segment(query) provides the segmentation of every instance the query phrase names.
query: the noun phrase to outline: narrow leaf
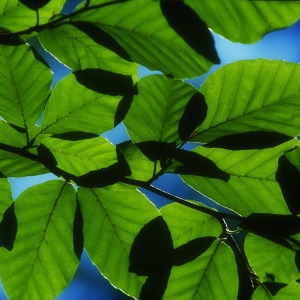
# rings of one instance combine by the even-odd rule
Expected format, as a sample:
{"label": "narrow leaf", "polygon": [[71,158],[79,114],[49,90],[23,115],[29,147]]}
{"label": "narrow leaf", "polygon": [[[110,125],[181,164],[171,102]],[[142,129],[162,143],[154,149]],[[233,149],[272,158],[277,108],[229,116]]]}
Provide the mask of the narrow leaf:
{"label": "narrow leaf", "polygon": [[14,208],[14,201],[8,208],[3,215],[3,218],[0,224],[0,247],[4,247],[6,249],[10,251],[13,249],[14,244],[17,233],[17,228],[18,226]]}
{"label": "narrow leaf", "polygon": [[74,217],[73,226],[73,245],[74,251],[78,259],[79,260],[80,260],[84,245],[83,226],[83,217],[82,213],[78,199],[76,201],[76,209]]}

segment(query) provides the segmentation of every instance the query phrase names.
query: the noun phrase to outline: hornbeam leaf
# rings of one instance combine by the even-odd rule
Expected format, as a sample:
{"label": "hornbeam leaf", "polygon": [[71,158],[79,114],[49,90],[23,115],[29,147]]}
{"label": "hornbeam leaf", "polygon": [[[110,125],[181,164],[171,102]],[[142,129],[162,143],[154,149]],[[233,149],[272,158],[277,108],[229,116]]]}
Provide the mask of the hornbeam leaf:
{"label": "hornbeam leaf", "polygon": [[[172,79],[162,75],[150,75],[140,80],[137,85],[138,94],[134,96],[133,101],[127,114],[124,121],[131,139],[135,142],[151,141],[170,142],[180,142],[180,136],[186,138],[186,130],[182,130],[183,134],[178,132],[178,124],[184,113],[186,106],[190,100],[197,98],[202,104],[203,111],[199,111],[199,115],[194,119],[199,122],[203,121],[203,113],[205,114],[206,107],[204,98],[202,98],[200,93],[190,85],[180,80]],[[198,124],[193,121],[196,128]],[[191,128],[191,132],[194,130]]]}
{"label": "hornbeam leaf", "polygon": [[76,208],[76,196],[74,188],[65,182],[55,180],[34,186],[28,189],[19,196],[15,203],[15,211],[18,222],[18,227],[17,236],[13,248],[10,252],[5,249],[0,249],[0,272],[3,286],[6,293],[10,299],[38,299],[42,296],[43,299],[53,299],[61,293],[71,280],[79,263],[78,259],[73,250],[73,221]]}
{"label": "hornbeam leaf", "polygon": [[0,208],[0,220],[2,220],[3,216],[3,215],[7,209],[12,203],[13,202],[12,195],[11,187],[10,183],[7,178],[0,178],[0,191],[1,195]]}
{"label": "hornbeam leaf", "polygon": [[296,1],[249,1],[238,1],[233,0],[218,2],[217,5],[214,1],[206,0],[197,1],[191,0],[184,0],[184,2],[197,12],[204,22],[215,32],[234,42],[247,43],[253,43],[259,41],[265,33],[275,29],[284,28],[289,26],[296,22],[299,18],[300,10],[300,3]]}
{"label": "hornbeam leaf", "polygon": [[26,44],[17,46],[7,45],[0,45],[0,116],[6,121],[11,124],[27,129],[33,126],[38,119],[50,94],[50,87],[52,79],[50,69],[43,64],[40,60],[36,58],[34,53],[30,47]]}
{"label": "hornbeam leaf", "polygon": [[273,242],[265,238],[248,233],[245,243],[245,249],[246,255],[251,266],[253,270],[259,277],[262,282],[275,282],[286,283],[288,284],[296,280],[300,277],[300,274],[295,263],[295,252],[281,244]]}
{"label": "hornbeam leaf", "polygon": [[221,68],[207,79],[200,89],[208,106],[208,111],[206,119],[197,129],[198,135],[192,140],[203,142],[209,142],[215,139],[231,134],[253,131],[268,131],[277,132],[294,137],[298,135],[300,131],[300,85],[298,78],[300,75],[300,65],[283,61],[262,59],[240,61],[227,65]]}
{"label": "hornbeam leaf", "polygon": [[[44,115],[41,126],[41,132],[46,133],[59,134],[71,131],[82,131],[92,133],[100,134],[114,127],[114,115],[118,105],[123,95],[116,95],[112,96],[105,94],[101,94],[87,88],[83,85],[78,83],[74,74],[72,73],[63,79],[57,84],[48,101],[46,106]],[[99,82],[102,80],[98,78]]]}
{"label": "hornbeam leaf", "polygon": [[130,58],[118,43],[108,34],[92,23],[84,22],[73,22],[70,24],[65,24],[46,29],[39,33],[39,39],[44,48],[57,58],[59,60],[70,68],[76,70],[90,68],[98,68],[126,75],[135,75],[137,78],[137,64],[130,62]]}
{"label": "hornbeam leaf", "polygon": [[77,176],[85,174],[91,171],[109,167],[111,165],[117,162],[116,148],[109,141],[104,138],[100,137],[76,141],[64,140],[63,140],[50,137],[43,139],[42,144],[48,148],[52,153],[56,161],[57,167],[67,172]]}
{"label": "hornbeam leaf", "polygon": [[214,148],[196,147],[193,151],[200,154],[214,162],[219,169],[230,175],[229,181],[225,182],[221,180],[199,176],[183,175],[181,176],[185,182],[201,193],[222,205],[246,216],[252,213],[260,213],[291,214],[282,193],[279,185],[276,179],[276,174],[278,166],[278,160],[286,151],[299,145],[298,139],[294,139],[276,147],[259,150],[247,150],[241,151],[227,150],[219,148]]}
{"label": "hornbeam leaf", "polygon": [[[14,32],[24,30],[36,25],[37,21],[36,17],[36,13],[37,12],[28,7],[38,6],[36,2],[40,2],[40,5],[48,1],[46,0],[35,1],[33,0],[22,0],[23,4],[16,0],[1,0],[0,7],[0,30],[7,32]],[[65,0],[51,0],[45,5],[39,9],[39,24],[43,24],[48,23],[49,19],[54,14],[59,14],[63,7]]]}
{"label": "hornbeam leaf", "polygon": [[121,184],[117,184],[111,186],[99,189],[88,189],[79,187],[78,192],[78,196],[84,220],[84,245],[92,261],[99,269],[103,275],[109,279],[112,284],[122,290],[126,293],[134,297],[138,296],[143,283],[145,281],[144,277],[140,277],[133,273],[128,272],[129,264],[128,258],[134,239],[143,227],[152,220],[160,215],[152,203],[142,194],[136,190]]}
{"label": "hornbeam leaf", "polygon": [[[78,21],[91,22],[112,36],[128,54],[133,61],[143,65],[152,70],[159,70],[166,74],[171,74],[175,77],[180,78],[189,78],[198,76],[206,72],[212,65],[212,63],[192,48],[168,23],[161,10],[159,1],[149,1],[137,0],[135,1],[122,1],[103,6],[99,9],[85,11],[71,18],[71,21]],[[203,26],[200,28],[195,25],[194,30],[194,37],[197,41],[199,36],[203,36],[203,29],[207,34],[207,27]],[[104,4],[102,0],[98,1],[93,1],[93,5],[100,4]],[[201,43],[207,42],[207,37],[199,39]],[[217,61],[217,57],[214,57],[213,61]],[[212,48],[214,42],[210,41]]]}

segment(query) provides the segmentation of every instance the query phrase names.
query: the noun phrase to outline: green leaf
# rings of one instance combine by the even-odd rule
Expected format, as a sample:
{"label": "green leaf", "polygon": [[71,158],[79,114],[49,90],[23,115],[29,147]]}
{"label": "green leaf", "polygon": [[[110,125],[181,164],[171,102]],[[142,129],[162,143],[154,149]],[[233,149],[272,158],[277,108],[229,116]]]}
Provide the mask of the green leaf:
{"label": "green leaf", "polygon": [[[36,11],[33,10],[21,3],[17,0],[3,0],[0,4],[0,30],[7,32],[14,32],[28,29],[30,27],[35,26],[37,22],[36,15]],[[43,24],[47,23],[50,17],[54,14],[58,14],[62,9],[65,1],[63,0],[52,0],[41,8],[39,10],[39,24]]]}
{"label": "green leaf", "polygon": [[234,255],[231,249],[225,243],[216,240],[205,252],[196,259],[179,267],[173,267],[166,292],[163,299],[178,299],[182,300],[199,299],[212,299],[216,300],[223,299],[237,299],[238,281],[237,272]]}
{"label": "green leaf", "polygon": [[18,147],[22,148],[23,147],[26,145],[26,136],[23,134],[22,134],[16,130],[11,126],[4,121],[5,120],[0,120],[0,144],[4,144]]}
{"label": "green leaf", "polygon": [[112,96],[105,94],[100,94],[90,89],[88,89],[83,85],[78,83],[74,74],[69,74],[57,84],[47,103],[41,126],[41,132],[55,134],[64,133],[70,131],[81,131],[100,134],[113,128],[114,126],[114,115],[122,96],[116,95]]}
{"label": "green leaf", "polygon": [[258,276],[262,282],[271,282],[290,283],[298,279],[300,276],[299,272],[295,263],[295,252],[292,250],[281,244],[273,242],[269,240],[253,234],[248,233],[245,243],[245,251],[249,262],[251,266],[254,271]]}
{"label": "green leaf", "polygon": [[164,219],[170,228],[174,245],[175,248],[179,246],[183,245],[192,240],[196,238],[208,236],[212,236],[217,237],[222,233],[222,228],[218,220],[210,215],[203,213],[177,203],[172,203],[161,208],[160,211]]}
{"label": "green leaf", "polygon": [[226,65],[210,76],[201,87],[200,91],[205,97],[208,107],[208,111],[206,119],[197,129],[198,135],[192,140],[203,142],[208,142],[226,135],[252,131],[272,131],[282,133],[294,137],[298,135],[300,131],[299,112],[299,83],[297,79],[300,75],[300,66],[297,64],[275,60],[257,59],[255,60],[245,60]]}
{"label": "green leaf", "polygon": [[0,45],[0,116],[9,123],[26,129],[32,127],[38,119],[42,111],[50,93],[50,87],[52,79],[50,69],[37,59],[33,51],[27,44],[17,46],[9,45]]}
{"label": "green leaf", "polygon": [[93,263],[95,263],[103,275],[109,279],[112,284],[132,296],[137,297],[144,281],[144,278],[128,272],[129,264],[128,258],[131,248],[132,243],[142,227],[159,215],[159,213],[152,203],[142,194],[136,190],[121,184],[117,184],[111,186],[99,189],[87,189],[79,187],[78,191],[78,195],[84,220],[84,245]]}
{"label": "green leaf", "polygon": [[11,187],[10,183],[7,178],[0,178],[0,192],[1,196],[0,207],[0,220],[2,220],[3,215],[8,207],[13,203]]}
{"label": "green leaf", "polygon": [[222,205],[246,216],[252,213],[263,213],[290,214],[289,210],[278,183],[275,178],[278,165],[278,159],[286,151],[298,145],[300,142],[295,139],[275,147],[261,150],[251,150],[237,151],[214,148],[197,147],[193,151],[209,159],[215,163],[217,167],[230,175],[230,179],[226,182],[216,179],[197,176],[185,175],[181,176],[185,182],[201,193]]}
{"label": "green leaf", "polygon": [[18,222],[18,230],[16,239],[13,250],[9,252],[5,249],[0,249],[0,270],[2,283],[9,299],[38,299],[42,297],[44,299],[53,299],[61,293],[71,280],[79,263],[78,259],[73,250],[73,221],[76,208],[76,202],[75,191],[71,185],[61,181],[48,181],[48,182],[31,187],[21,194],[16,201],[15,206],[15,211]]}
{"label": "green leaf", "polygon": [[[125,118],[124,123],[133,142],[151,141],[174,142],[180,142],[180,138],[178,130],[178,123],[184,113],[186,106],[192,98],[198,95],[201,97],[200,101],[204,111],[206,107],[204,99],[200,95],[191,85],[179,80],[172,79],[162,75],[150,75],[140,80],[137,85],[138,91],[138,95],[134,96],[132,104]],[[198,121],[202,121],[202,110],[197,117]]]}
{"label": "green leaf", "polygon": [[[135,1],[126,1],[104,6],[99,9],[86,11],[71,18],[72,21],[80,21],[91,22],[112,36],[129,55],[134,61],[145,66],[151,70],[159,70],[166,74],[171,74],[175,77],[182,78],[189,78],[198,76],[206,72],[213,64],[189,46],[186,42],[168,23],[161,10],[159,1],[147,1],[137,0]],[[194,34],[196,40],[198,36],[203,35],[201,30],[196,28]],[[93,5],[103,3],[103,1],[93,1]]]}
{"label": "green leaf", "polygon": [[126,75],[135,75],[137,79],[137,64],[130,62],[130,59],[125,52],[112,37],[98,27],[91,23],[85,22],[73,22],[70,24],[64,24],[50,29],[46,29],[39,33],[39,39],[44,48],[48,51],[64,64],[74,70],[89,68],[98,68]]}
{"label": "green leaf", "polygon": [[[195,259],[180,266],[173,266],[167,289],[163,299],[203,299],[236,299],[237,293],[237,283],[238,283],[236,266],[233,254],[229,247],[216,239],[205,252]],[[204,239],[210,237],[215,239],[222,233],[222,228],[218,220],[211,216],[181,205],[176,203],[164,206],[160,210],[171,231],[174,248],[180,249],[186,246],[190,243],[198,239],[204,243]],[[204,247],[200,243],[197,247]]]}
{"label": "green leaf", "polygon": [[43,139],[42,144],[46,146],[51,151],[55,158],[59,168],[74,175],[79,176],[87,173],[91,171],[109,167],[111,165],[117,162],[116,149],[109,141],[101,137],[76,141],[71,141],[48,137],[48,138]]}
{"label": "green leaf", "polygon": [[299,18],[300,8],[300,3],[289,1],[286,3],[283,1],[237,1],[231,0],[218,3],[208,0],[197,1],[191,0],[184,0],[184,2],[194,9],[205,22],[207,26],[217,33],[234,42],[247,43],[253,43],[259,41],[265,33],[275,29],[284,28],[289,26],[296,22]]}

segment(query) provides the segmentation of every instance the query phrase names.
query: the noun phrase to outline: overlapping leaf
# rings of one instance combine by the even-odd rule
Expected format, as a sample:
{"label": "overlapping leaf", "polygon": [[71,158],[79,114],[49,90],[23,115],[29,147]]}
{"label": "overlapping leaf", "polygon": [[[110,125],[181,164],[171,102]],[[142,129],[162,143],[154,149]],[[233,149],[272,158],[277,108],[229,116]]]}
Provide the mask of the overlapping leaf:
{"label": "overlapping leaf", "polygon": [[225,66],[221,68],[207,79],[199,91],[205,96],[208,107],[208,111],[206,119],[198,128],[198,136],[194,140],[205,142],[209,142],[217,138],[231,134],[252,131],[273,131],[285,134],[291,136],[297,136],[300,131],[299,113],[300,85],[298,79],[300,75],[300,66],[297,64],[274,60],[259,59],[240,61]]}
{"label": "overlapping leaf", "polygon": [[[163,299],[204,299],[235,299],[237,296],[237,272],[233,253],[229,247],[216,239],[221,234],[222,229],[218,221],[210,216],[182,206],[178,204],[172,204],[162,207],[161,212],[169,227],[173,238],[175,251],[181,247],[185,247],[188,243],[202,238],[202,243],[196,247],[203,248],[203,253],[194,259],[180,266],[173,266],[167,289]],[[205,241],[208,237],[212,239],[206,246]],[[217,240],[213,242],[213,238]],[[218,285],[218,289],[214,288]],[[186,257],[181,259],[187,259]]]}
{"label": "overlapping leaf", "polygon": [[38,119],[42,111],[50,93],[50,87],[52,79],[50,69],[44,65],[41,61],[37,60],[31,48],[26,44],[22,44],[17,46],[13,45],[0,45],[0,116],[7,121],[7,122],[25,129],[32,127]]}
{"label": "overlapping leaf", "polygon": [[105,32],[93,24],[85,22],[74,22],[70,24],[66,24],[56,27],[50,29],[46,29],[39,33],[39,39],[42,45],[63,63],[74,70],[89,68],[99,68],[110,71],[127,75],[137,75],[137,64],[130,62],[130,58],[126,52]]}
{"label": "overlapping leaf", "polygon": [[[104,6],[97,10],[90,10],[77,15],[71,18],[72,21],[85,21],[93,23],[113,37],[125,50],[134,61],[147,67],[152,70],[159,70],[166,74],[171,74],[176,77],[183,78],[189,78],[198,76],[204,73],[211,67],[212,63],[194,50],[186,42],[168,23],[161,10],[159,1],[155,2],[142,1],[126,1]],[[194,38],[201,44],[208,43],[207,39],[202,39],[203,34],[199,27],[195,27]],[[93,1],[94,5],[103,3],[103,1]],[[207,26],[203,30],[207,31]],[[213,43],[213,39],[209,40]]]}
{"label": "overlapping leaf", "polygon": [[1,195],[0,208],[0,216],[1,214],[0,220],[2,220],[3,215],[5,211],[11,204],[13,200],[12,198],[11,187],[10,183],[7,178],[0,178],[0,191]]}
{"label": "overlapping leaf", "polygon": [[258,286],[255,291],[252,297],[252,300],[282,300],[280,299],[289,300],[293,300],[299,297],[300,291],[300,284],[296,282],[294,282],[284,287],[283,287],[275,293],[271,293],[266,286],[262,285]]}
{"label": "overlapping leaf", "polygon": [[5,249],[1,249],[0,262],[0,270],[2,283],[7,294],[10,299],[54,299],[68,284],[72,278],[79,263],[73,249],[73,222],[76,206],[75,190],[69,185],[61,181],[48,181],[48,182],[29,188],[18,197],[15,204],[15,209],[18,222],[18,226],[17,237],[13,248],[10,252]]}
{"label": "overlapping leaf", "polygon": [[[47,104],[41,126],[41,131],[44,133],[50,133],[55,134],[73,131],[81,131],[95,133],[99,134],[111,129],[114,127],[114,116],[118,105],[123,96],[116,95],[102,94],[87,88],[83,85],[78,83],[74,74],[70,74],[57,84]],[[99,82],[99,86],[102,78],[96,78]]]}
{"label": "overlapping leaf", "polygon": [[196,11],[202,19],[206,22],[207,26],[217,33],[234,42],[247,43],[251,43],[259,41],[265,33],[275,29],[284,28],[289,26],[296,22],[299,18],[300,10],[300,4],[296,1],[292,2],[280,1],[234,1],[234,0],[218,2],[218,3],[208,0],[201,1],[187,0],[183,1]]}
{"label": "overlapping leaf", "polygon": [[226,182],[220,180],[198,176],[182,175],[183,180],[197,190],[212,199],[224,206],[234,210],[243,215],[248,215],[255,212],[268,213],[289,214],[290,212],[283,196],[279,185],[275,177],[278,166],[278,159],[285,151],[298,145],[300,143],[295,139],[273,148],[258,150],[237,151],[214,148],[197,147],[194,151],[212,160],[222,170],[226,172],[230,175],[230,180]]}
{"label": "overlapping leaf", "polygon": [[139,232],[148,222],[157,217],[159,213],[151,202],[142,194],[136,190],[120,184],[98,189],[90,189],[78,188],[78,195],[84,219],[84,245],[91,259],[100,270],[102,274],[108,278],[113,285],[121,289],[132,296],[137,297],[141,288],[144,278],[128,272],[129,264],[128,258],[134,238]]}
{"label": "overlapping leaf", "polygon": [[[36,25],[37,21],[36,15],[36,11],[31,9],[27,6],[21,3],[17,0],[3,0],[0,4],[0,30],[7,32],[14,32],[24,30]],[[39,9],[39,24],[43,24],[48,22],[50,17],[54,14],[59,14],[63,7],[65,0],[51,0],[44,6]],[[28,2],[27,0],[22,2]],[[34,1],[31,2],[34,3]]]}
{"label": "overlapping leaf", "polygon": [[109,167],[111,165],[117,162],[116,149],[109,141],[101,137],[74,141],[48,137],[50,138],[43,139],[42,143],[52,152],[57,162],[57,166],[61,169],[77,176],[85,174],[91,171]]}
{"label": "overlapping leaf", "polygon": [[201,122],[206,113],[206,106],[205,101],[197,91],[190,85],[179,80],[172,79],[162,75],[151,75],[141,79],[138,83],[138,94],[134,97],[133,102],[124,121],[131,139],[135,142],[151,141],[174,142],[179,142],[180,138],[178,128],[178,124],[185,110],[186,106],[193,97],[199,98],[195,100],[200,103],[198,106],[199,115],[194,116]]}
{"label": "overlapping leaf", "polygon": [[245,251],[249,262],[251,266],[255,272],[259,277],[261,281],[266,282],[275,282],[286,283],[288,284],[298,279],[300,274],[298,269],[295,263],[295,253],[294,251],[279,243],[276,243],[264,238],[249,233],[246,238],[245,245]]}

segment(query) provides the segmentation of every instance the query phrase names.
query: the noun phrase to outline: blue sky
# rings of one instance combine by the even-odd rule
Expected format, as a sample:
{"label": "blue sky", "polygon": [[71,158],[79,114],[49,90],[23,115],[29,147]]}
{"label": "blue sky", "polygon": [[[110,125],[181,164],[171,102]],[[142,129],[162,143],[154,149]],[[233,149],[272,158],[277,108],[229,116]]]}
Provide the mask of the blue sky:
{"label": "blue sky", "polygon": [[[299,37],[300,29],[300,22],[298,22],[287,29],[275,31],[266,35],[261,41],[255,44],[245,45],[231,42],[218,35],[214,34],[215,41],[217,50],[222,63],[213,67],[208,74],[188,81],[198,89],[207,76],[222,65],[238,60],[245,59],[263,58],[278,59],[300,63],[300,41]],[[106,279],[102,277],[96,267],[92,265],[86,253],[83,252],[82,261],[72,282],[60,296],[55,299],[60,300],[72,299],[79,300],[87,300],[102,299],[109,300],[126,299],[127,297],[117,290],[111,287]],[[201,200],[205,199],[200,194],[185,185],[178,176],[169,174],[155,182],[158,187],[163,188],[167,191],[187,199]],[[30,186],[51,179],[57,178],[55,175],[46,175],[22,178],[9,178],[12,186],[14,200],[24,190]],[[62,65],[55,59],[48,56],[47,60],[53,69],[53,84],[57,83],[59,79],[66,75],[72,71]],[[117,129],[106,135],[113,143],[117,143],[127,138],[125,127],[120,125]],[[170,202],[148,192],[147,195],[160,206]],[[140,77],[148,75],[149,71],[143,67],[139,67],[139,73]],[[3,292],[0,291],[0,300],[7,299]],[[73,0],[71,4],[73,7],[81,0]],[[70,7],[67,7],[65,11],[69,11]]]}

